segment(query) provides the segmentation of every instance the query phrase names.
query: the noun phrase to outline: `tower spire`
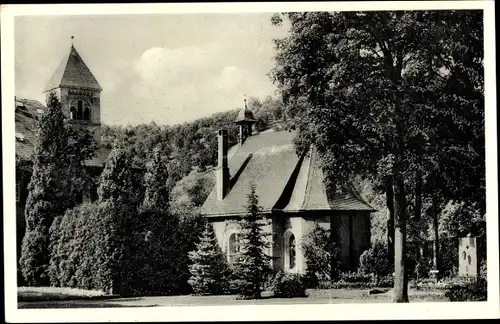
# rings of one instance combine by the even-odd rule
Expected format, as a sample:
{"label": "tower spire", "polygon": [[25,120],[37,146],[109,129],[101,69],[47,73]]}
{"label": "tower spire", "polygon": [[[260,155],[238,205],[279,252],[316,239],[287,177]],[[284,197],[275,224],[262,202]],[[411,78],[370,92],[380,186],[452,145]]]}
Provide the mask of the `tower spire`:
{"label": "tower spire", "polygon": [[245,93],[244,98],[244,107],[246,111],[247,108],[247,98]]}
{"label": "tower spire", "polygon": [[71,45],[73,48],[74,42],[73,44],[74,40],[74,36],[71,36]]}

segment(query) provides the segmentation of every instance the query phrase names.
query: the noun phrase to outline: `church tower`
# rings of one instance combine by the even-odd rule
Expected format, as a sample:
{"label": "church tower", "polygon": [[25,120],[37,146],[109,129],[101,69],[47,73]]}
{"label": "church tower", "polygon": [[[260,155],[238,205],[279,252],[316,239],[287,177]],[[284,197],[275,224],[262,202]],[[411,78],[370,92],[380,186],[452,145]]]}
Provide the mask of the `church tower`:
{"label": "church tower", "polygon": [[62,105],[63,113],[69,122],[75,125],[89,129],[93,134],[95,140],[100,144],[101,136],[100,92],[103,90],[75,48],[72,43],[69,53],[68,52],[63,59],[49,81],[43,92],[45,93],[47,100],[50,93],[54,93],[58,98]]}

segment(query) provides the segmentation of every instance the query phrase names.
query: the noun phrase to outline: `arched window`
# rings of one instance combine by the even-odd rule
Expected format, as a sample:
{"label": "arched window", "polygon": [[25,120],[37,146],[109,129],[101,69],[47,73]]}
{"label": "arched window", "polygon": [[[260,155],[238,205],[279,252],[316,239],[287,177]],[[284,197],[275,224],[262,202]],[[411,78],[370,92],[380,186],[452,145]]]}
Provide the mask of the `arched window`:
{"label": "arched window", "polygon": [[89,107],[86,107],[84,111],[84,120],[88,120],[86,121],[90,120],[90,111]]}
{"label": "arched window", "polygon": [[239,241],[240,235],[237,233],[233,233],[229,236],[227,252],[228,257],[228,261],[231,265],[235,260],[235,258],[240,251],[240,246]]}
{"label": "arched window", "polygon": [[284,236],[284,266],[285,270],[292,270],[295,268],[296,262],[296,245],[295,238],[294,234],[290,231],[287,231]]}
{"label": "arched window", "polygon": [[83,104],[82,100],[78,100],[77,117],[78,120],[82,120],[83,118]]}
{"label": "arched window", "polygon": [[73,105],[70,109],[70,119],[75,119],[77,118],[76,114],[76,110],[74,106]]}

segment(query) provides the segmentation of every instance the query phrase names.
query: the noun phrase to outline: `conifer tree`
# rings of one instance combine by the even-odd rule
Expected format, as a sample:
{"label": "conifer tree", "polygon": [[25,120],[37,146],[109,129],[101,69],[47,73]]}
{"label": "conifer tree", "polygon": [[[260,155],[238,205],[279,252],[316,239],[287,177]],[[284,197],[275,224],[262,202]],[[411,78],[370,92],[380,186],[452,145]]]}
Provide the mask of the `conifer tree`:
{"label": "conifer tree", "polygon": [[134,195],[134,190],[132,178],[132,160],[129,152],[120,146],[116,146],[111,152],[107,160],[103,171],[101,174],[100,184],[98,188],[99,203],[103,212],[102,217],[102,221],[96,231],[99,231],[102,238],[95,249],[102,252],[101,258],[107,259],[107,267],[101,271],[106,272],[104,276],[108,279],[107,287],[111,289],[116,293],[125,295],[129,293],[128,289],[129,281],[128,275],[130,271],[130,248],[133,242],[133,220],[137,215],[133,199]]}
{"label": "conifer tree", "polygon": [[86,175],[82,162],[92,157],[97,146],[88,131],[75,129],[66,123],[59,100],[53,93],[48,98],[47,106],[38,123],[37,137],[33,157],[33,171],[30,183],[27,187],[29,191],[25,209],[26,231],[23,240],[20,264],[23,275],[28,285],[37,286],[44,286],[49,284],[48,268],[50,257],[49,230],[55,217],[60,216],[69,208],[73,207],[76,203],[76,195],[80,193]]}
{"label": "conifer tree", "polygon": [[233,270],[234,276],[233,284],[240,297],[244,299],[257,299],[261,298],[261,293],[266,277],[270,271],[270,256],[265,253],[269,247],[269,243],[266,237],[267,235],[264,229],[266,221],[260,214],[261,209],[258,203],[258,197],[255,191],[255,185],[251,184],[246,208],[247,212],[240,222],[241,231],[240,240],[240,251],[237,255]]}
{"label": "conifer tree", "polygon": [[154,148],[146,165],[146,171],[144,175],[145,196],[137,222],[137,232],[145,234],[146,238],[140,241],[139,253],[141,258],[139,264],[143,266],[139,274],[143,277],[142,288],[147,289],[149,294],[169,294],[178,292],[181,273],[179,265],[182,254],[178,220],[169,213],[168,161],[162,154],[163,150],[160,143]]}
{"label": "conifer tree", "polygon": [[191,262],[189,268],[191,275],[190,279],[188,281],[192,288],[194,293],[200,295],[216,295],[224,292],[225,284],[225,276],[227,269],[222,251],[219,249],[213,229],[213,227],[210,223],[206,223],[199,242],[196,246],[196,250],[189,252],[189,258]]}

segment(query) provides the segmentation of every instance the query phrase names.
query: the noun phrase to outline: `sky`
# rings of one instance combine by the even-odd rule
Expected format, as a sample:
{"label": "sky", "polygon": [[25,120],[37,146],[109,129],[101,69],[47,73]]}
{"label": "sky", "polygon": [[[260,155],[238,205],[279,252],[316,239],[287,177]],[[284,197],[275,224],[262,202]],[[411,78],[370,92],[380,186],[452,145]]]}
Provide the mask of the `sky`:
{"label": "sky", "polygon": [[159,124],[176,124],[224,111],[242,107],[244,96],[262,98],[275,93],[276,88],[267,74],[274,65],[275,48],[272,39],[286,36],[287,26],[275,27],[270,22],[271,13],[235,13],[231,14],[191,14],[60,16],[17,16],[14,21],[15,71],[15,88],[16,96],[44,101],[43,89],[54,71],[70,48],[72,35],[74,46],[102,87],[101,98],[101,121],[106,124],[136,125],[153,121]]}

